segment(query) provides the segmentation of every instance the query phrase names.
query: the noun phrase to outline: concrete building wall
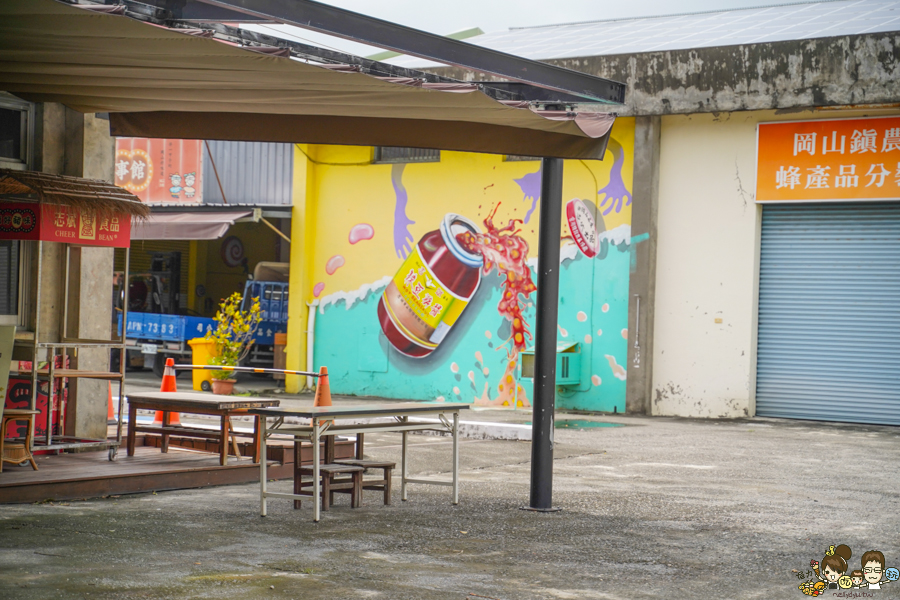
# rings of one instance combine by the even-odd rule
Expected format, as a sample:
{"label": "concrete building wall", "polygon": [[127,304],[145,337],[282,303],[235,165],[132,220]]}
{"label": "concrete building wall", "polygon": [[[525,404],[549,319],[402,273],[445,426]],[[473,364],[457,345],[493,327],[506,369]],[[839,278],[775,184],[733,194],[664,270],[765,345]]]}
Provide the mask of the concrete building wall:
{"label": "concrete building wall", "polygon": [[[859,104],[892,103],[900,96],[900,33],[888,32],[753,44],[548,60],[551,64],[626,83],[625,105],[615,109],[619,114],[635,116],[791,108],[802,106],[838,106]],[[490,76],[476,74],[457,68],[440,68],[433,71],[449,76],[470,80],[491,80]]]}
{"label": "concrete building wall", "polygon": [[702,417],[754,416],[756,325],[760,220],[762,207],[755,204],[756,156],[756,129],[759,122],[885,115],[891,111],[873,109],[869,111],[834,110],[770,111],[663,116],[660,143],[656,293],[651,414]]}

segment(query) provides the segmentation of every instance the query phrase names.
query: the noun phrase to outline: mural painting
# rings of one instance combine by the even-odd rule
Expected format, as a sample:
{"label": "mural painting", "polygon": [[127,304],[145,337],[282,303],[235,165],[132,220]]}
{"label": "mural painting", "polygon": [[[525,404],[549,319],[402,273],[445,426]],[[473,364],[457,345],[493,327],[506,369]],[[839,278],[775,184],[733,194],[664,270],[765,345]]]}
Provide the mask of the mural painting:
{"label": "mural painting", "polygon": [[[366,148],[317,147],[312,173],[317,189],[312,291],[317,307],[313,364],[329,366],[334,393],[473,403],[477,405],[529,408],[533,381],[521,376],[521,353],[532,351],[535,314],[534,300],[538,222],[535,211],[540,200],[540,163],[536,161],[507,161],[498,156],[443,152],[440,162],[359,166]],[[582,361],[577,383],[559,387],[557,401],[559,407],[624,412],[627,345],[628,280],[632,252],[630,230],[634,120],[620,118],[605,161],[566,161],[563,199],[578,199],[578,218],[597,223],[589,252],[580,251],[567,224],[562,231],[558,343],[576,343]]]}

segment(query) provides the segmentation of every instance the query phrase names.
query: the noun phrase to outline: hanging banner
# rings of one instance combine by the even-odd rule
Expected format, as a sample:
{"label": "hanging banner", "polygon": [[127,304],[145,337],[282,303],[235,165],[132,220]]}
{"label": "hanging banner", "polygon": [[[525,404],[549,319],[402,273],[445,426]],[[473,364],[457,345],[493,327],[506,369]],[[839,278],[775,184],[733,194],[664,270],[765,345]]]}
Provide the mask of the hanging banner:
{"label": "hanging banner", "polygon": [[115,174],[115,183],[133,193],[146,203],[163,203],[167,202],[188,203],[202,203],[202,140],[129,138],[117,138],[116,143]]}
{"label": "hanging banner", "polygon": [[791,202],[865,200],[890,200],[900,198],[900,116],[872,118],[802,121],[758,124],[756,202]]}
{"label": "hanging banner", "polygon": [[78,245],[126,248],[130,246],[131,218],[126,214],[99,216],[92,210],[80,210],[69,206],[32,203],[9,203],[5,202],[0,205],[0,236],[4,239],[60,242]]}

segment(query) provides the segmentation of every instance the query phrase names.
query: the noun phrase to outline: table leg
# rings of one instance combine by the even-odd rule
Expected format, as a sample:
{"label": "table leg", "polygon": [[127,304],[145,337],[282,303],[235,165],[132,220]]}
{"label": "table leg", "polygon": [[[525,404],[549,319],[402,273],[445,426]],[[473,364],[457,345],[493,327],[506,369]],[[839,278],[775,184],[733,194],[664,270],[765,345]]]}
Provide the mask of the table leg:
{"label": "table leg", "polygon": [[459,446],[458,442],[459,424],[459,413],[454,411],[453,418],[452,434],[453,436],[453,449],[452,482],[452,505],[458,505],[458,480],[459,458]]}
{"label": "table leg", "polygon": [[260,461],[260,415],[254,415],[254,431],[252,443],[254,462],[259,463]]}
{"label": "table leg", "polygon": [[267,507],[266,492],[267,460],[264,458],[267,456],[266,445],[266,435],[267,417],[263,416],[257,416],[257,432],[259,444],[259,451],[262,458],[260,462],[260,501],[261,505],[260,516],[265,518]]}
{"label": "table leg", "polygon": [[[407,461],[408,439],[408,433],[405,429],[401,435],[402,440],[401,447],[402,445],[401,458],[401,501],[407,501]],[[408,417],[401,417],[401,422],[405,425],[408,421]]]}
{"label": "table leg", "polygon": [[231,446],[235,456],[239,460],[241,456],[237,441],[237,437],[235,433],[235,429],[232,420],[231,422],[230,413],[228,417],[229,423]]}
{"label": "table leg", "polygon": [[2,473],[3,467],[4,444],[4,440],[6,436],[5,431],[7,427],[8,419],[0,416],[0,473]]}
{"label": "table leg", "polygon": [[226,414],[221,415],[221,427],[220,450],[220,465],[224,466],[227,465],[228,449],[229,436],[230,420]]}
{"label": "table leg", "polygon": [[129,402],[128,428],[127,439],[127,456],[133,456],[135,453],[135,443],[136,431],[135,431],[137,424],[136,420],[137,416],[137,407],[131,402]]}
{"label": "table leg", "polygon": [[318,418],[312,417],[313,440],[313,495],[314,521],[318,523],[320,516],[320,451],[319,447],[320,443],[320,437],[319,422]]}
{"label": "table leg", "polygon": [[[294,456],[293,481],[293,489],[295,495],[300,495],[302,491],[302,476],[300,472],[302,464],[302,440],[295,436],[293,439],[294,444],[293,448]],[[302,501],[296,498],[293,502],[295,510],[302,508]]]}
{"label": "table leg", "polygon": [[169,411],[163,411],[162,420],[162,424],[163,432],[161,435],[161,453],[168,453],[170,434],[166,432],[169,427],[171,418]]}

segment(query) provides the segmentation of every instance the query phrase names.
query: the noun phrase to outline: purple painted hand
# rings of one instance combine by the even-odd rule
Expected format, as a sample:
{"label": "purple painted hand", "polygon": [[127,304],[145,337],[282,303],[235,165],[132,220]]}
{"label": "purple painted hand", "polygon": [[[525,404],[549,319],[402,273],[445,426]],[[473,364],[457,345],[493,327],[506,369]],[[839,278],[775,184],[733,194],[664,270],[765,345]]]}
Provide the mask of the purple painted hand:
{"label": "purple painted hand", "polygon": [[624,161],[624,151],[620,144],[612,138],[610,138],[607,151],[612,153],[614,157],[614,162],[610,171],[610,181],[606,186],[598,191],[598,194],[604,194],[605,196],[600,206],[603,216],[607,215],[614,210],[618,214],[623,207],[631,205],[632,201],[632,194],[627,188],[622,177],[622,169]]}
{"label": "purple painted hand", "polygon": [[541,182],[541,171],[540,168],[536,172],[527,174],[519,179],[513,179],[519,186],[523,194],[523,200],[526,201],[530,199],[532,201],[530,209],[526,213],[523,221],[526,225],[530,220],[540,198]]}
{"label": "purple painted hand", "polygon": [[408,195],[406,190],[402,183],[402,175],[406,164],[393,164],[391,174],[392,184],[394,188],[396,199],[394,217],[393,237],[394,241],[395,251],[400,258],[406,258],[411,251],[412,247],[413,237],[408,227],[416,223],[410,220],[406,214],[406,208],[408,201]]}

